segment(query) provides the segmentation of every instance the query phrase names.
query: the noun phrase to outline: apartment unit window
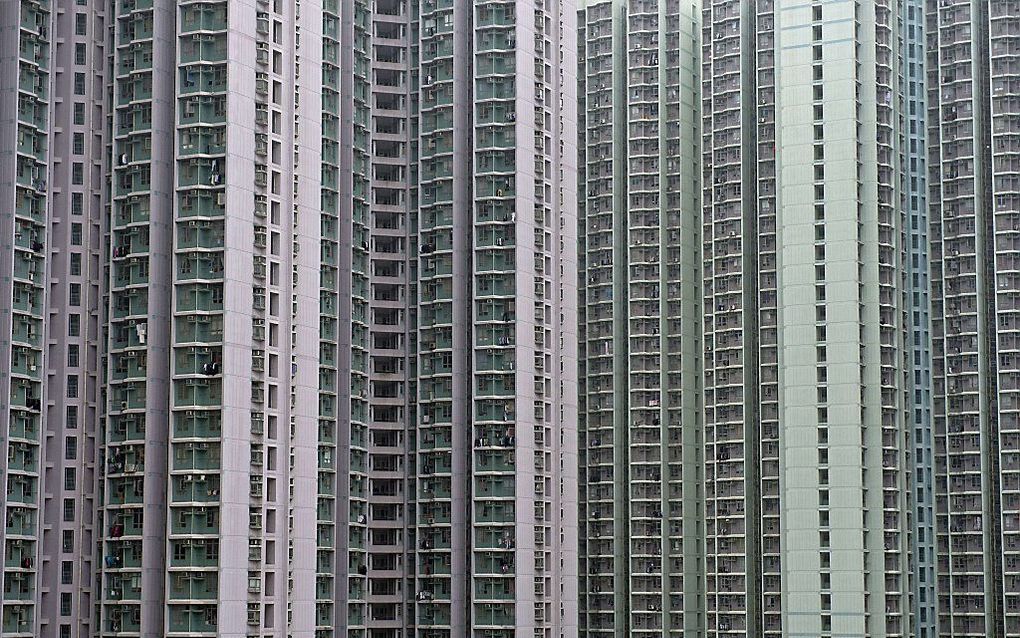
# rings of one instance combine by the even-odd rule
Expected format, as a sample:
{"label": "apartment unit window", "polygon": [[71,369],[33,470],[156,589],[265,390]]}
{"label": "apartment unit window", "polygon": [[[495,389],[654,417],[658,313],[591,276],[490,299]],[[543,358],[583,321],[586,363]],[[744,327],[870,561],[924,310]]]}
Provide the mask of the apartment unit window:
{"label": "apartment unit window", "polygon": [[68,318],[68,335],[76,337],[76,336],[80,336],[80,315],[76,313],[71,313]]}
{"label": "apartment unit window", "polygon": [[75,460],[77,455],[77,436],[69,436],[65,438],[65,460]]}
{"label": "apartment unit window", "polygon": [[83,238],[83,227],[81,223],[72,223],[71,228],[71,241],[72,245],[81,246]]}
{"label": "apartment unit window", "polygon": [[82,257],[81,253],[70,253],[70,274],[73,276],[80,276],[82,273],[82,269],[81,265],[82,261]]}
{"label": "apartment unit window", "polygon": [[77,13],[75,16],[75,34],[82,36],[87,34],[87,15],[84,13]]}
{"label": "apartment unit window", "polygon": [[73,561],[61,561],[61,584],[71,584],[73,581]]}
{"label": "apartment unit window", "polygon": [[75,509],[75,500],[72,498],[65,498],[63,501],[63,522],[70,522],[74,521]]}
{"label": "apartment unit window", "polygon": [[75,125],[85,125],[85,102],[75,102],[73,108],[73,121]]}
{"label": "apartment unit window", "polygon": [[84,96],[86,91],[85,74],[83,73],[77,73],[77,71],[74,75],[74,94]]}
{"label": "apartment unit window", "polygon": [[81,306],[81,285],[76,283],[72,283],[69,287],[69,304],[72,306]]}
{"label": "apartment unit window", "polygon": [[79,162],[72,162],[72,185],[83,185],[84,167],[83,163]]}
{"label": "apartment unit window", "polygon": [[80,192],[74,192],[71,196],[71,209],[72,215],[77,216],[83,215],[84,203],[84,195]]}
{"label": "apartment unit window", "polygon": [[75,405],[70,405],[66,407],[65,427],[69,429],[77,429],[78,411],[78,407]]}
{"label": "apartment unit window", "polygon": [[84,155],[84,147],[85,141],[84,134],[80,132],[74,132],[73,135],[73,153],[77,155]]}
{"label": "apartment unit window", "polygon": [[78,375],[72,374],[67,376],[67,398],[78,398],[79,390]]}
{"label": "apartment unit window", "polygon": [[65,468],[64,479],[64,489],[67,491],[74,491],[76,488],[76,472],[74,468]]}
{"label": "apartment unit window", "polygon": [[60,599],[60,616],[71,616],[72,603],[71,592],[62,592]]}
{"label": "apartment unit window", "polygon": [[79,367],[79,346],[76,344],[69,344],[67,353],[68,357],[67,356],[68,367]]}
{"label": "apartment unit window", "polygon": [[62,535],[62,551],[66,553],[68,552],[72,552],[74,548],[74,530],[63,530]]}
{"label": "apartment unit window", "polygon": [[74,59],[76,65],[85,65],[86,63],[87,51],[85,43],[75,43],[75,54]]}

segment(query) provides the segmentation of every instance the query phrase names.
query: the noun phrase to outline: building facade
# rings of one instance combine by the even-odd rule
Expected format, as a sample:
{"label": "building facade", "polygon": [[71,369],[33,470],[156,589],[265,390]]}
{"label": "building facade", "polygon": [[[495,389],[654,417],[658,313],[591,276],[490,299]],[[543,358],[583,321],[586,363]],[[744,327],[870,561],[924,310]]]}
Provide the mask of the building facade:
{"label": "building facade", "polygon": [[90,635],[94,630],[91,612],[95,597],[96,472],[100,379],[98,340],[102,316],[101,251],[106,221],[106,87],[103,82],[106,59],[106,13],[77,13],[58,3],[45,1],[9,3],[0,14],[0,71],[6,79],[0,106],[0,136],[5,152],[0,160],[0,200],[4,201],[0,224],[0,385],[4,398],[0,403],[0,470],[4,524],[0,529],[3,575],[0,633],[6,636],[51,636]]}
{"label": "building facade", "polygon": [[487,636],[577,636],[576,10],[571,2],[235,0],[19,0],[3,13],[1,134],[13,151],[1,160],[0,194],[11,214],[0,217],[3,309],[0,324],[2,407],[4,500],[3,636]]}
{"label": "building facade", "polygon": [[318,366],[319,187],[320,113],[317,76],[321,54],[321,7],[316,3],[159,2],[128,0],[112,3],[112,123],[106,409],[102,458],[99,635],[313,634],[314,602],[316,449]]}
{"label": "building facade", "polygon": [[354,124],[341,130],[338,160],[323,175],[338,175],[337,187],[324,190],[324,202],[336,198],[339,218],[338,268],[340,317],[352,316],[351,332],[340,337],[336,409],[341,421],[336,482],[338,521],[336,562],[346,579],[322,574],[336,593],[318,603],[351,636],[572,636],[577,634],[576,415],[576,201],[575,14],[569,2],[410,2],[339,3],[337,56],[339,122]]}
{"label": "building facade", "polygon": [[1016,356],[1020,207],[1020,2],[963,0],[475,0],[9,0],[0,13],[0,472],[2,482],[0,636],[504,638],[711,636],[1020,636],[1020,364]]}
{"label": "building facade", "polygon": [[699,636],[705,627],[700,575],[703,542],[699,395],[700,303],[696,303],[701,256],[698,235],[700,207],[699,141],[698,15],[693,5],[680,1],[604,1],[582,2],[578,12],[580,37],[579,106],[582,111],[580,244],[582,269],[580,356],[581,360],[581,568],[582,629],[588,636]]}
{"label": "building facade", "polygon": [[965,2],[956,0],[926,3],[928,154],[931,256],[932,264],[933,404],[937,554],[938,636],[1007,636],[1020,634],[1020,495],[1020,438],[1018,431],[1017,299],[1020,288],[1016,273],[1020,231],[1020,68],[1016,55],[1020,42],[1020,4],[1013,2]]}
{"label": "building facade", "polygon": [[894,5],[886,2],[732,2],[706,1],[703,21],[704,343],[705,370],[706,590],[708,635],[912,635],[910,566],[911,540],[909,417],[907,254],[907,220],[901,199],[904,158],[900,53],[901,21]]}
{"label": "building facade", "polygon": [[[679,629],[712,636],[912,635],[915,626],[914,517],[914,352],[907,347],[917,335],[919,356],[926,352],[922,327],[924,278],[910,288],[909,256],[924,270],[923,235],[908,235],[912,223],[923,225],[924,200],[910,200],[908,172],[924,141],[916,97],[920,79],[915,64],[919,50],[900,43],[920,18],[920,7],[881,2],[703,2],[695,17],[677,5],[682,43],[689,23],[700,33],[699,107],[670,113],[661,97],[654,117],[701,133],[697,178],[685,177],[686,144],[652,164],[659,171],[680,170],[664,198],[648,207],[666,221],[676,201],[681,221],[669,238],[643,236],[644,180],[641,100],[646,96],[639,67],[652,60],[642,36],[675,7],[670,2],[588,3],[581,12],[584,53],[583,318],[582,520],[588,531],[582,559],[585,632],[625,634]],[[652,290],[653,303],[640,303],[643,241],[653,243],[661,255],[681,254],[680,280],[699,279],[694,285]],[[662,313],[679,324],[652,321],[652,341],[664,347],[657,370],[673,395],[644,396],[645,310],[667,307],[675,295],[682,312]],[[652,458],[640,446],[643,408],[685,404],[683,392],[693,396],[691,411],[659,415],[670,439],[652,439]],[[654,589],[663,602],[641,598],[642,557],[653,574],[671,550],[684,562],[677,575]],[[638,509],[647,494],[665,499],[647,526]],[[645,536],[669,537],[660,554],[640,555]],[[670,330],[697,347],[672,360]],[[645,458],[662,459],[661,473],[642,474]],[[701,211],[700,226],[685,222],[690,201]],[[682,499],[670,490],[676,477],[682,477]],[[691,184],[701,186],[701,198],[688,196]]]}

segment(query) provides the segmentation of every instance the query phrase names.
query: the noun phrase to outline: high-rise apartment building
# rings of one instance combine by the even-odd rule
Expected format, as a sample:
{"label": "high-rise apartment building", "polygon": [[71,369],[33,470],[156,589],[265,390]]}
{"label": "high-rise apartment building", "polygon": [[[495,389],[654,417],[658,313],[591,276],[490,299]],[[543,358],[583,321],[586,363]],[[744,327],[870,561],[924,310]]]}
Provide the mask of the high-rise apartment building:
{"label": "high-rise apartment building", "polygon": [[[909,114],[902,39],[909,31],[899,3],[705,0],[696,19],[685,5],[662,2],[591,3],[585,12],[585,293],[584,520],[589,529],[585,560],[588,631],[662,632],[659,626],[712,636],[912,635],[913,459],[907,442],[912,430],[911,298],[907,274],[910,220],[905,208]],[[659,102],[643,112],[642,56],[657,61],[642,37],[658,18],[674,13],[682,44],[658,53],[680,53],[679,66],[689,78],[687,23],[700,30],[700,106],[670,111],[669,75],[660,70]],[[641,193],[651,183],[642,162],[647,116],[666,119],[662,130],[700,131],[700,175],[689,177],[686,161],[697,145],[684,142],[649,164],[668,181],[658,201]],[[661,604],[683,612],[656,619],[660,601],[642,597],[642,558],[653,577],[662,564]],[[655,258],[643,260],[643,241],[654,244],[665,281],[642,281],[657,268]],[[688,222],[694,184],[701,185],[700,226]],[[646,525],[640,507],[648,496],[663,503]],[[645,235],[644,211],[671,234]],[[640,554],[647,539],[654,546],[661,534],[661,553]],[[644,376],[645,353],[659,357]],[[608,585],[616,600],[598,590]]]}
{"label": "high-rise apartment building", "polygon": [[911,536],[909,428],[911,382],[906,348],[910,307],[906,283],[908,217],[903,206],[904,141],[901,40],[904,29],[894,2],[708,1],[703,5],[703,97],[705,446],[706,622],[708,635],[912,635],[910,564]]}
{"label": "high-rise apartment building", "polygon": [[928,1],[926,23],[929,198],[933,301],[932,314],[933,425],[935,434],[938,626],[939,636],[1007,636],[1020,634],[1020,494],[1020,367],[1017,311],[1020,307],[1020,279],[1017,274],[1020,243],[1020,18],[1020,2],[974,2],[958,0]]}
{"label": "high-rise apartment building", "polygon": [[582,260],[581,331],[581,570],[582,630],[588,636],[677,636],[702,634],[705,626],[700,574],[703,529],[701,519],[699,334],[700,202],[698,11],[689,0],[590,0],[579,7],[580,50],[579,106],[582,111],[580,248]]}
{"label": "high-rise apartment building", "polygon": [[341,316],[353,317],[351,329],[341,323],[338,390],[335,401],[341,424],[336,492],[350,497],[337,505],[339,552],[331,558],[349,572],[346,582],[330,577],[336,600],[319,602],[351,636],[576,636],[576,209],[575,13],[568,2],[339,2],[338,55],[326,60],[339,75],[338,113],[342,128],[336,166],[337,187],[324,190],[324,204],[336,197],[342,229],[337,253]]}
{"label": "high-rise apartment building", "polygon": [[111,157],[109,229],[109,293],[101,505],[98,635],[192,635],[215,632],[277,636],[313,634],[316,547],[315,502],[319,378],[318,280],[320,265],[320,75],[322,10],[317,3],[119,0],[110,4]]}
{"label": "high-rise apartment building", "polygon": [[96,509],[95,470],[99,400],[100,260],[106,198],[105,183],[105,17],[103,12],[77,13],[61,3],[43,1],[6,3],[0,13],[0,72],[5,79],[0,104],[0,202],[0,383],[0,477],[2,481],[0,544],[3,564],[0,633],[5,636],[64,636],[92,634],[93,577],[98,559],[94,554]]}
{"label": "high-rise apartment building", "polygon": [[486,636],[571,637],[577,634],[576,10],[571,2],[355,0],[15,0],[1,10],[4,96],[0,102],[3,177],[0,252],[0,345],[2,406],[4,498],[2,636],[69,636]]}

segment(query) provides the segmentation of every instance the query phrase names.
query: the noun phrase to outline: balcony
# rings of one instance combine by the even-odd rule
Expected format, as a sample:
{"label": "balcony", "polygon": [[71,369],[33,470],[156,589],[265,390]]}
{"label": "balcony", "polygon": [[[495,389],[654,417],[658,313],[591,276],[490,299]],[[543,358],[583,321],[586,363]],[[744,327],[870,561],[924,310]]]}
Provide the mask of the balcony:
{"label": "balcony", "polygon": [[198,31],[225,31],[227,27],[227,7],[225,2],[218,4],[196,4],[181,6],[181,17],[179,23],[179,28],[182,35]]}
{"label": "balcony", "polygon": [[213,34],[209,35],[195,34],[190,36],[181,36],[180,41],[180,54],[179,59],[180,63],[201,62],[225,62],[227,55],[227,43],[225,34]]}
{"label": "balcony", "polygon": [[180,605],[172,604],[168,606],[169,616],[168,628],[170,632],[189,636],[206,633],[212,635],[216,635],[217,629],[216,617],[217,611],[215,606],[187,605]]}

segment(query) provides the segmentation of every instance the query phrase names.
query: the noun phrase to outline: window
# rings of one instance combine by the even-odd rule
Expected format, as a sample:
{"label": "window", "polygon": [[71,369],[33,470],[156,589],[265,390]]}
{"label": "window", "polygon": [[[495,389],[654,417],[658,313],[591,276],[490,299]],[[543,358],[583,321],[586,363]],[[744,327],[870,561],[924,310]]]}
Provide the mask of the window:
{"label": "window", "polygon": [[61,584],[71,584],[73,580],[73,561],[61,561]]}
{"label": "window", "polygon": [[62,551],[66,553],[67,552],[73,552],[74,548],[74,531],[69,529],[67,530],[63,530],[62,535]]}
{"label": "window", "polygon": [[82,162],[72,162],[72,184],[77,185],[83,185],[84,166]]}
{"label": "window", "polygon": [[70,253],[70,274],[73,276],[80,276],[82,273],[82,257],[81,253]]}
{"label": "window", "polygon": [[72,223],[71,228],[71,239],[72,245],[80,246],[82,245],[83,231],[83,227],[81,223]]}
{"label": "window", "polygon": [[78,407],[75,405],[70,405],[66,407],[65,427],[69,429],[77,429],[78,411]]}
{"label": "window", "polygon": [[85,65],[87,61],[87,51],[85,43],[75,43],[75,53],[74,60],[76,65]]}
{"label": "window", "polygon": [[85,95],[86,90],[85,75],[84,73],[76,72],[74,75],[74,94],[82,96]]}
{"label": "window", "polygon": [[69,287],[69,304],[72,306],[81,306],[81,285],[77,283],[72,283]]}
{"label": "window", "polygon": [[77,155],[84,155],[84,148],[85,140],[84,133],[79,132],[75,132],[73,135],[73,153]]}
{"label": "window", "polygon": [[83,13],[77,13],[75,16],[75,35],[87,35],[87,14]]}
{"label": "window", "polygon": [[76,473],[75,468],[70,467],[65,469],[64,476],[64,489],[68,491],[74,491],[76,488]]}
{"label": "window", "polygon": [[84,207],[84,195],[80,192],[73,192],[71,195],[71,211],[73,216],[82,216]]}
{"label": "window", "polygon": [[74,111],[73,119],[75,125],[85,125],[85,102],[75,102],[73,107]]}
{"label": "window", "polygon": [[72,598],[70,592],[62,592],[60,596],[60,616],[70,616],[72,609]]}
{"label": "window", "polygon": [[75,337],[80,336],[80,315],[76,313],[71,313],[68,318],[68,335]]}
{"label": "window", "polygon": [[68,367],[79,367],[79,346],[76,344],[69,344],[67,354],[67,362]]}
{"label": "window", "polygon": [[70,522],[74,521],[75,511],[75,500],[72,498],[65,498],[63,501],[63,522]]}
{"label": "window", "polygon": [[65,460],[75,460],[77,455],[77,436],[67,436],[65,439]]}
{"label": "window", "polygon": [[67,377],[67,388],[66,390],[67,398],[78,398],[79,392],[79,379],[77,374],[69,374]]}

